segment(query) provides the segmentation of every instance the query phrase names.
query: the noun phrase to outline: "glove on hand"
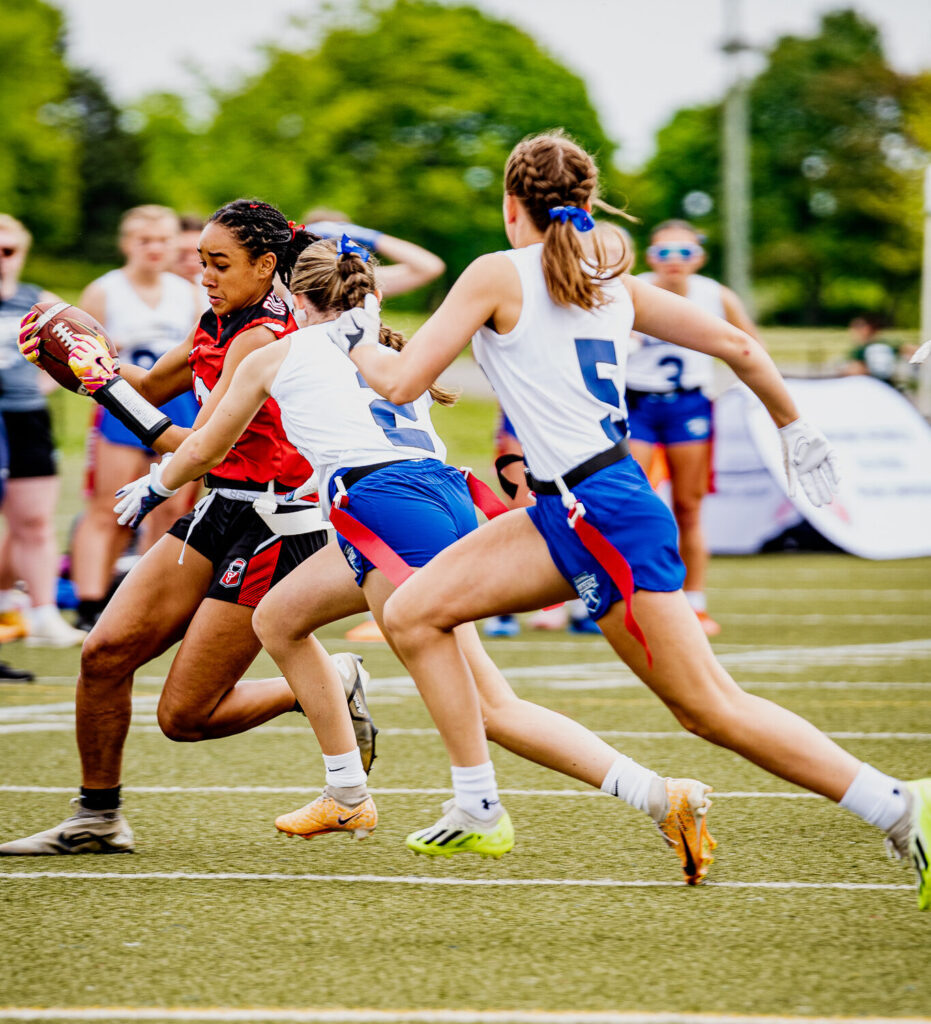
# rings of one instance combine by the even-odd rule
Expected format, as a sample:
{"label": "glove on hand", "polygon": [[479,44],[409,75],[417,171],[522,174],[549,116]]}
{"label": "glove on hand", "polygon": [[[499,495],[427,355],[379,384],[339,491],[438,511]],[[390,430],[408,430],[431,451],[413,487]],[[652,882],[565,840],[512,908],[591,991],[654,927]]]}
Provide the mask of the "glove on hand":
{"label": "glove on hand", "polygon": [[328,337],[347,357],[357,345],[378,345],[380,325],[380,309],[378,300],[373,292],[365,296],[364,306],[344,311],[330,326],[327,331]]}
{"label": "glove on hand", "polygon": [[20,353],[29,361],[34,363],[38,362],[40,341],[35,329],[39,316],[38,311],[32,310],[23,317],[21,323],[17,341]]}
{"label": "glove on hand", "polygon": [[779,429],[790,498],[795,495],[797,482],[801,483],[804,492],[814,506],[819,507],[830,503],[837,490],[840,479],[839,462],[835,451],[823,433],[811,423],[801,418]]}
{"label": "glove on hand", "polygon": [[69,353],[68,362],[69,368],[89,393],[93,394],[118,375],[118,363],[104,344],[92,335],[78,335]]}
{"label": "glove on hand", "polygon": [[114,507],[114,511],[118,516],[118,523],[122,526],[128,525],[134,529],[138,528],[144,518],[149,512],[168,498],[172,497],[177,491],[163,486],[160,481],[161,472],[173,453],[166,453],[160,463],[151,464],[149,474],[121,487],[116,493],[116,497],[120,499]]}

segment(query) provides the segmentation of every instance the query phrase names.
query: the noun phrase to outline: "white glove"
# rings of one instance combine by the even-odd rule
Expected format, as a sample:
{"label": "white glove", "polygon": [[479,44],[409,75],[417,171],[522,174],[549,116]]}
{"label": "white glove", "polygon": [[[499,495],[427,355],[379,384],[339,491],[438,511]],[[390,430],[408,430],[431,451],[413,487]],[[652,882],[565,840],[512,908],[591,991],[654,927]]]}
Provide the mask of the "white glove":
{"label": "white glove", "polygon": [[118,501],[113,510],[118,516],[118,523],[122,526],[129,525],[133,528],[137,527],[148,512],[168,498],[173,496],[177,491],[163,486],[160,481],[161,472],[173,453],[165,453],[161,462],[151,464],[149,474],[121,487],[116,493]]}
{"label": "white glove", "polygon": [[329,339],[348,356],[357,345],[371,345],[378,344],[380,327],[380,309],[378,300],[373,292],[365,296],[364,306],[344,311],[330,326],[327,331]]}
{"label": "white glove", "polygon": [[790,497],[795,495],[797,482],[801,483],[804,492],[814,506],[819,507],[830,503],[837,490],[840,479],[839,462],[835,451],[823,433],[811,423],[801,418],[779,429],[788,484],[788,492]]}

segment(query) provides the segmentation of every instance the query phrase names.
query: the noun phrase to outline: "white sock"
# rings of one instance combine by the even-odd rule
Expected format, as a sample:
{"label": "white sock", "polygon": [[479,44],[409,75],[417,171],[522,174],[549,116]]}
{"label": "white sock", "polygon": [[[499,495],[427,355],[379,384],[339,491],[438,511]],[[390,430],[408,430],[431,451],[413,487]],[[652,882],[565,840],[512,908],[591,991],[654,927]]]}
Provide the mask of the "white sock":
{"label": "white sock", "polygon": [[686,598],[690,606],[696,613],[707,611],[707,602],[705,593],[702,591],[685,591]]}
{"label": "white sock", "polygon": [[568,601],[567,606],[570,618],[576,621],[584,619],[588,617],[588,612],[584,602],[579,598]]}
{"label": "white sock", "polygon": [[359,749],[356,747],[349,752],[338,755],[323,755],[326,771],[326,784],[333,787],[346,788],[365,784],[367,778],[363,767]]}
{"label": "white sock", "polygon": [[33,629],[47,625],[60,619],[60,613],[56,604],[49,604],[31,608],[27,612],[28,622]]}
{"label": "white sock", "polygon": [[886,775],[866,763],[862,763],[853,781],[840,802],[840,806],[853,812],[867,822],[887,831],[892,828],[906,810],[906,800],[903,782]]}
{"label": "white sock", "polygon": [[485,820],[493,819],[501,806],[497,788],[493,763],[489,761],[475,766],[451,766],[452,780],[456,804],[474,817]]}
{"label": "white sock", "polygon": [[602,790],[610,795],[618,797],[633,807],[646,813],[651,813],[650,800],[651,783],[660,777],[654,772],[646,768],[625,755],[618,755],[617,760],[613,763],[601,785]]}

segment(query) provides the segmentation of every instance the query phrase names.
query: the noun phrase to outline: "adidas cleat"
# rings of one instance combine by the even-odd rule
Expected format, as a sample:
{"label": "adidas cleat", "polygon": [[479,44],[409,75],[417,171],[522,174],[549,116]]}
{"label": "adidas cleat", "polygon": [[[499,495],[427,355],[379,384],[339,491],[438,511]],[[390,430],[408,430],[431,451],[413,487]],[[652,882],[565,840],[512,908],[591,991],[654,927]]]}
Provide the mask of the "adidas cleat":
{"label": "adidas cleat", "polygon": [[712,802],[708,797],[711,787],[692,779],[667,779],[665,784],[668,801],[668,809],[664,818],[656,824],[667,845],[676,851],[681,862],[685,880],[688,885],[698,885],[703,881],[713,860],[712,852],[717,844],[708,831],[706,818]]}
{"label": "adidas cleat", "polygon": [[367,706],[366,697],[366,689],[371,675],[363,668],[361,656],[349,653],[340,653],[332,656],[332,661],[337,669],[343,684],[348,703],[357,743],[359,748],[364,770],[368,773],[375,758],[375,741],[378,731]]}
{"label": "adidas cleat", "polygon": [[909,859],[917,872],[917,893],[919,910],[931,909],[931,777],[905,783],[906,811],[887,835],[886,844],[889,854],[898,859]]}
{"label": "adidas cleat", "polygon": [[72,805],[77,805],[77,812],[56,827],[19,840],[14,840],[0,846],[0,856],[36,856],[51,855],[132,853],[134,849],[134,839],[132,831],[120,810],[97,811],[84,808],[79,796],[71,800]]}
{"label": "adidas cleat", "polygon": [[299,836],[306,839],[334,832],[348,832],[358,839],[364,839],[374,831],[378,821],[377,809],[370,795],[354,806],[344,806],[333,797],[331,787],[326,787],[320,797],[298,810],[279,816],[275,821],[276,828],[289,836]]}
{"label": "adidas cleat", "polygon": [[493,821],[485,821],[476,818],[457,806],[453,798],[443,804],[444,815],[434,825],[408,835],[406,842],[407,847],[416,853],[449,858],[455,854],[467,852],[476,853],[483,857],[499,858],[514,847],[514,832],[510,817],[502,808],[498,817]]}

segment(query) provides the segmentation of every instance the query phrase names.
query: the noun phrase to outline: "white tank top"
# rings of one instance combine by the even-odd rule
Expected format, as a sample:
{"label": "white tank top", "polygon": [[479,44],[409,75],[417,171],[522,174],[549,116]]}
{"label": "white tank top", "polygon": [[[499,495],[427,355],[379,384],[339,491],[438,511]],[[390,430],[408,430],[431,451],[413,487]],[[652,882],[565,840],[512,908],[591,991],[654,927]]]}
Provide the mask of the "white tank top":
{"label": "white tank top", "polygon": [[106,314],[104,326],[119,352],[121,357],[147,369],[162,355],[185,339],[202,312],[196,305],[194,289],[190,283],[177,275],[166,272],[161,274],[161,298],[158,306],[154,308],[145,303],[133,287],[122,269],[115,269],[102,276],[97,282],[104,290]]}
{"label": "white tank top", "polygon": [[547,291],[542,270],[542,243],[503,252],[517,267],[522,289],[522,306],[519,320],[511,332],[501,335],[484,325],[473,337],[473,352],[491,383],[523,447],[527,465],[537,479],[550,480],[612,446],[624,433],[618,423],[626,418],[624,371],[634,311],[630,297],[620,278],[604,284],[612,301],[593,312],[554,304]]}
{"label": "white tank top", "polygon": [[326,331],[329,324],[315,324],[288,335],[289,351],[272,382],[271,395],[279,405],[282,424],[289,440],[316,470],[320,481],[319,490],[324,507],[329,507],[326,497],[329,480],[335,470],[397,460],[433,458],[444,462],[447,449],[434,430],[429,416],[430,396],[427,392],[412,402],[397,406],[382,398],[368,386],[350,359],[329,340]]}
{"label": "white tank top", "polygon": [[[708,388],[711,383],[713,371],[713,358],[709,355],[643,334],[635,333],[628,362],[627,385],[630,389],[655,393],[668,393],[682,389]],[[722,286],[717,282],[700,274],[688,277],[686,298],[711,314],[726,319],[722,296]],[[655,274],[648,272],[636,276],[649,283],[654,283]]]}

